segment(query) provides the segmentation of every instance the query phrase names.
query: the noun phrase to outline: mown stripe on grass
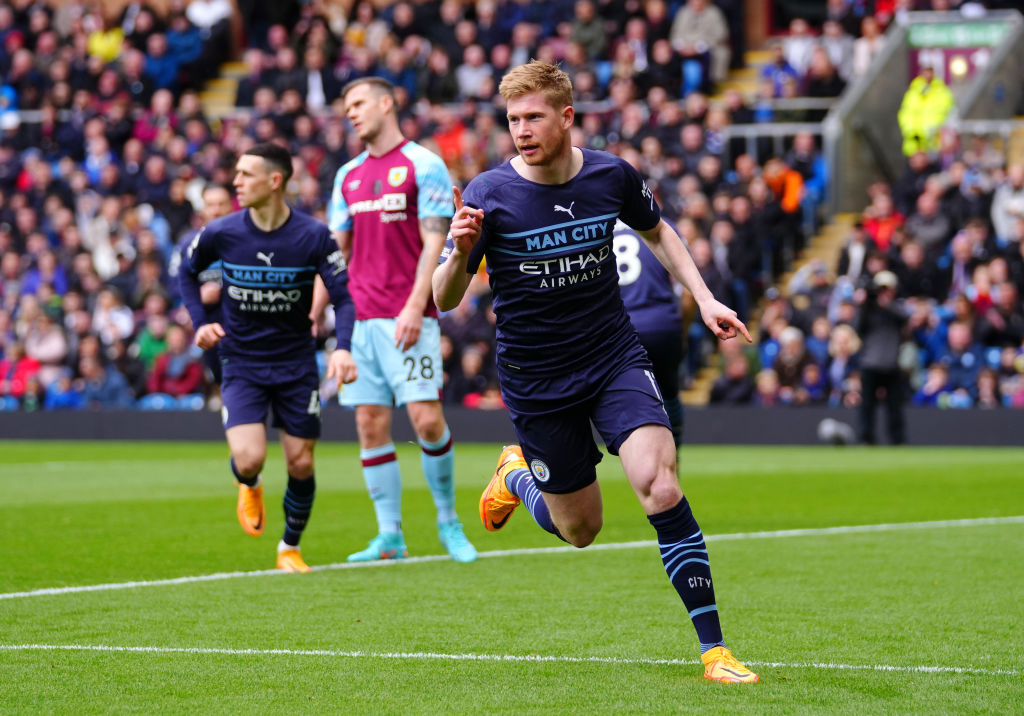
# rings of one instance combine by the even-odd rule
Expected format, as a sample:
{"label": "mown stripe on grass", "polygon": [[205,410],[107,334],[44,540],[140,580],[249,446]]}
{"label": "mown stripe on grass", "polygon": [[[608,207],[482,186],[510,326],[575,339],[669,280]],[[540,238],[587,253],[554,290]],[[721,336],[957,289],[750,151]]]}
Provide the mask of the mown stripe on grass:
{"label": "mown stripe on grass", "polygon": [[[905,530],[1016,524],[1024,524],[1024,516],[997,517],[898,523],[891,523],[752,532],[731,533],[704,536],[706,541],[724,541],[837,535]],[[224,572],[164,579],[46,588],[18,592],[0,593],[0,600],[71,594],[87,592],[117,590],[145,587],[164,586],[264,576],[281,576],[287,574],[277,569]],[[582,551],[572,546],[560,546],[487,551],[479,554],[479,558],[491,558],[602,551],[657,547],[655,540],[595,544]],[[311,571],[321,571],[381,567],[450,560],[447,555],[429,555],[396,560],[356,563],[336,563],[314,566]]]}
{"label": "mown stripe on grass", "polygon": [[[0,644],[0,651],[70,651],[126,653],[246,656],[280,656],[420,660],[501,662],[566,663],[584,663],[626,665],[698,665],[700,660],[557,655],[476,654],[462,653],[349,651],[322,649],[244,649],[193,647],[173,647],[59,644]],[[1016,670],[927,665],[849,664],[822,662],[769,662],[744,660],[750,666],[775,668],[951,674],[964,674],[994,676],[1015,676],[1020,672]]]}

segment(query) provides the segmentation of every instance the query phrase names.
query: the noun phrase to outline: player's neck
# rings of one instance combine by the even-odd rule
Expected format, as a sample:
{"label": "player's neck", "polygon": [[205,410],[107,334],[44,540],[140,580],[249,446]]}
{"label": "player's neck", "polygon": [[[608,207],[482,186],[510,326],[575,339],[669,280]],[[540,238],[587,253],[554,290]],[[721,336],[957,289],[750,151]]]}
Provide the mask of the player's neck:
{"label": "player's neck", "polygon": [[583,155],[581,150],[569,145],[565,151],[552,161],[543,165],[527,165],[521,157],[517,156],[512,159],[512,168],[525,179],[539,184],[556,185],[564,184],[576,176],[583,167]]}
{"label": "player's neck", "polygon": [[263,232],[271,232],[281,227],[289,218],[291,214],[291,210],[287,203],[281,197],[267,201],[259,206],[249,207],[249,215],[254,225]]}
{"label": "player's neck", "polygon": [[400,130],[397,126],[391,126],[385,125],[374,139],[366,143],[370,156],[377,157],[385,155],[391,151],[405,140]]}

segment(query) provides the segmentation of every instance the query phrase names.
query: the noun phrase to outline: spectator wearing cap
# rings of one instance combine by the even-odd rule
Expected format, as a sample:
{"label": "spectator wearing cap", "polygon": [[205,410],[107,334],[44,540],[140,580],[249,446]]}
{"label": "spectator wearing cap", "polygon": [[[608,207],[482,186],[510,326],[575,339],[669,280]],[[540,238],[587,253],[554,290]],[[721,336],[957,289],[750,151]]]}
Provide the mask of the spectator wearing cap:
{"label": "spectator wearing cap", "polygon": [[873,445],[876,441],[875,420],[879,392],[884,391],[887,416],[887,429],[890,442],[896,446],[906,441],[905,427],[903,378],[899,365],[899,351],[908,317],[904,308],[897,298],[898,279],[892,271],[883,270],[874,275],[869,284],[858,292],[860,306],[854,329],[863,342],[860,356],[862,391],[862,400],[859,413],[859,438],[864,444]]}

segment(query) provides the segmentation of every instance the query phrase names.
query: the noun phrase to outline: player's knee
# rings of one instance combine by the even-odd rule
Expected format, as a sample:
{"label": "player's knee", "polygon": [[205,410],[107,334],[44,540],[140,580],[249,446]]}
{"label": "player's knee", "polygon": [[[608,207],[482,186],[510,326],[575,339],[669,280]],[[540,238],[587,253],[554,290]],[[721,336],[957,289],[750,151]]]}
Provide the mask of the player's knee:
{"label": "player's knee", "polygon": [[242,475],[248,477],[253,477],[261,472],[265,459],[265,453],[256,449],[242,449],[233,454],[235,469]]}
{"label": "player's knee", "polygon": [[302,479],[307,477],[313,473],[314,465],[312,454],[303,454],[289,458],[286,462],[287,466],[288,474],[297,478]]}
{"label": "player's knee", "polygon": [[644,503],[644,507],[647,514],[656,514],[670,509],[676,505],[682,497],[682,492],[674,473],[670,476],[663,476],[654,480]]}
{"label": "player's knee", "polygon": [[436,410],[426,409],[414,411],[410,411],[410,419],[415,432],[422,439],[428,442],[436,442],[441,439],[444,434],[446,426],[445,420],[439,406]]}
{"label": "player's knee", "polygon": [[564,539],[572,545],[578,548],[583,548],[593,543],[603,526],[603,518],[599,516],[586,519],[569,525],[564,528],[559,528]]}
{"label": "player's knee", "polygon": [[361,441],[365,444],[379,445],[391,441],[388,435],[389,425],[387,417],[376,411],[370,411],[356,410],[356,425]]}

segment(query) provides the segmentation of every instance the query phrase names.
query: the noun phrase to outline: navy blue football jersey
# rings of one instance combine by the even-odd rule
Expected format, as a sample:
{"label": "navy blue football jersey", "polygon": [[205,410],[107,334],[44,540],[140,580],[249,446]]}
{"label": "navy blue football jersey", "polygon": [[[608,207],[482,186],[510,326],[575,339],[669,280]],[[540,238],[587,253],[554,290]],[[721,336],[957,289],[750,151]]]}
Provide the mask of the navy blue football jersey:
{"label": "navy blue football jersey", "polygon": [[[464,190],[464,204],[484,210],[481,238],[470,255],[467,270],[473,273],[485,255],[497,321],[497,359],[499,372],[547,376],[560,375],[589,368],[598,356],[616,355],[637,341],[620,295],[613,245],[613,229],[618,219],[641,231],[652,229],[660,222],[660,210],[640,174],[622,159],[608,153],[583,149],[584,164],[576,176],[562,185],[543,185],[522,178],[509,163],[478,175]],[[441,256],[442,263],[448,257],[454,244],[450,238]]]}
{"label": "navy blue football jersey", "polygon": [[293,210],[283,225],[268,233],[256,227],[247,209],[214,220],[204,227],[184,251],[179,276],[182,295],[196,329],[209,321],[199,298],[199,274],[216,261],[222,261],[221,324],[226,334],[219,344],[223,359],[238,363],[288,363],[309,360],[315,356],[315,341],[311,333],[310,313],[315,275],[322,276],[335,307],[338,348],[350,349],[354,307],[346,285],[348,280],[346,263],[327,226],[307,215]]}
{"label": "navy blue football jersey", "polygon": [[618,271],[619,288],[628,313],[634,325],[640,333],[671,329],[679,330],[682,318],[679,301],[671,275],[637,233],[622,222],[617,222],[614,231],[614,248]]}

